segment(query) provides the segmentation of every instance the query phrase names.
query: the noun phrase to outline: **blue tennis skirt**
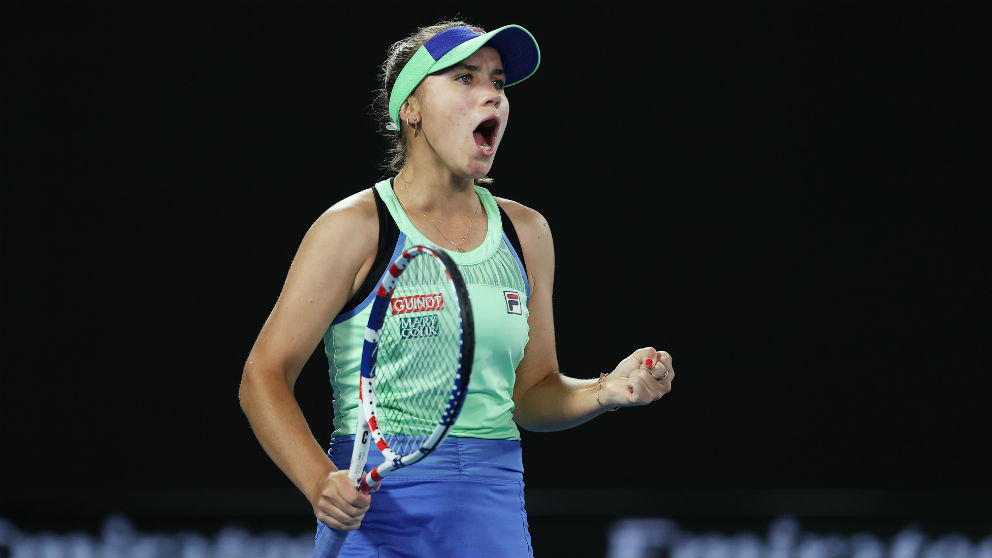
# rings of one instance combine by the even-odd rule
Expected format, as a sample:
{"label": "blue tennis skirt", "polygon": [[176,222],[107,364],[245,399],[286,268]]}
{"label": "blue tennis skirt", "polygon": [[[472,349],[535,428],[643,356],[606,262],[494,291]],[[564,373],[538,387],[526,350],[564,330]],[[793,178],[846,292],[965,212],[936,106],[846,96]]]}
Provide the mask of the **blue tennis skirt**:
{"label": "blue tennis skirt", "polygon": [[[523,468],[520,441],[448,437],[434,452],[418,463],[395,471],[383,479],[381,488],[372,494],[371,505],[359,529],[349,533],[339,558],[402,557],[529,558],[533,556],[524,498]],[[333,438],[328,455],[339,469],[348,469],[355,436]],[[369,452],[367,472],[383,461],[382,454],[373,447]],[[329,529],[318,521],[315,541]]]}

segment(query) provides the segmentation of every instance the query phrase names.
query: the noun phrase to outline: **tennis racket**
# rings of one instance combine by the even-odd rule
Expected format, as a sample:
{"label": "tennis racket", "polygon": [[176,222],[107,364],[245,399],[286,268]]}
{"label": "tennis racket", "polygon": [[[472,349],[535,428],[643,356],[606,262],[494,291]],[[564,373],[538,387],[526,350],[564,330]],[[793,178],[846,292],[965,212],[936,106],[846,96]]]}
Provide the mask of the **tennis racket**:
{"label": "tennis racket", "polygon": [[[474,353],[474,326],[468,291],[460,272],[449,255],[441,249],[417,245],[410,248],[397,257],[380,283],[372,306],[365,337],[361,367],[358,420],[349,474],[357,489],[366,492],[376,489],[384,477],[396,470],[416,463],[426,457],[443,442],[459,414],[467,391]],[[349,532],[327,528],[316,541],[313,557],[336,557]],[[384,455],[384,462],[363,475],[371,443]]]}

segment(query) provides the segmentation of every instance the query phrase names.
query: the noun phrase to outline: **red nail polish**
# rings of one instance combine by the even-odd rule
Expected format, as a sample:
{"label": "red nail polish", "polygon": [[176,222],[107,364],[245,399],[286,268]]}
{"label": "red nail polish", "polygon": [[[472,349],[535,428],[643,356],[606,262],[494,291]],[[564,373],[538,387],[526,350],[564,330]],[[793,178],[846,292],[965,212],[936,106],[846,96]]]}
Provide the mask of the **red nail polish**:
{"label": "red nail polish", "polygon": [[653,364],[653,360],[651,358],[647,358],[645,362],[645,365],[650,368]]}

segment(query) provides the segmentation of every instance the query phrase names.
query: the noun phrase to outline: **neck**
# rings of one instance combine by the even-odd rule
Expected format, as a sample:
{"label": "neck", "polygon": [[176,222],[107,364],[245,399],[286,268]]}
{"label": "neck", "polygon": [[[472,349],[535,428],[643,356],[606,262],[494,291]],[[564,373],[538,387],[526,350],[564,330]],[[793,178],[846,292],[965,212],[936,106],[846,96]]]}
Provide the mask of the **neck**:
{"label": "neck", "polygon": [[474,181],[447,181],[439,179],[437,175],[419,176],[415,167],[406,164],[393,182],[394,192],[401,206],[414,226],[437,245],[450,250],[465,252],[481,244],[486,235],[487,221],[481,202],[474,188]]}
{"label": "neck", "polygon": [[407,208],[424,213],[440,212],[447,215],[472,213],[478,208],[480,201],[475,193],[473,177],[457,176],[446,167],[419,165],[408,161],[401,170],[394,181],[394,189]]}

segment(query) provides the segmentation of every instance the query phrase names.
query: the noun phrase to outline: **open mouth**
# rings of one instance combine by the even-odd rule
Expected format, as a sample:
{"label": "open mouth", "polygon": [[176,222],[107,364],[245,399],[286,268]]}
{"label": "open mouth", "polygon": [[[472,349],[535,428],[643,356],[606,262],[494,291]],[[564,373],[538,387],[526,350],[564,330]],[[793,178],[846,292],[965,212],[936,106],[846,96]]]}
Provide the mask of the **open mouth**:
{"label": "open mouth", "polygon": [[491,153],[494,149],[499,123],[499,119],[494,116],[488,118],[478,125],[473,132],[473,136],[476,144],[484,153]]}

